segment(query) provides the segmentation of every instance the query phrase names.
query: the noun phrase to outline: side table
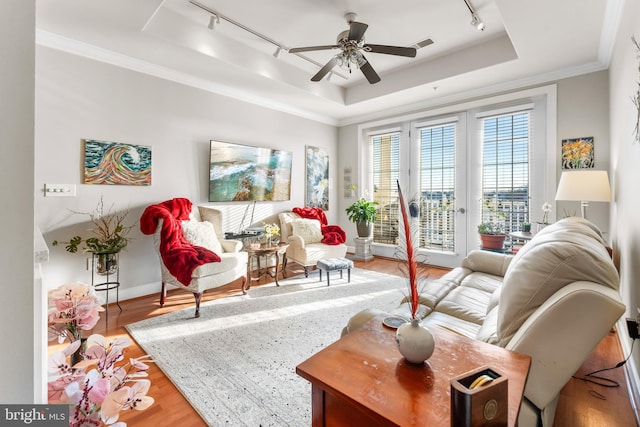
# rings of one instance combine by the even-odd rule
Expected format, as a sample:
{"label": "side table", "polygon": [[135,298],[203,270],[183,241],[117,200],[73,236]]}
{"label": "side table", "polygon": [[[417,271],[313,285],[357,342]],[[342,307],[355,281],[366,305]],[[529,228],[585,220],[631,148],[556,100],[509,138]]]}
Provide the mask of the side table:
{"label": "side table", "polygon": [[[280,243],[276,245],[267,246],[257,243],[243,247],[248,254],[247,271],[247,279],[242,289],[243,295],[250,288],[253,281],[258,280],[265,274],[268,274],[275,279],[276,286],[279,286],[278,279],[278,275],[280,272],[285,279],[285,254],[289,244],[287,243]],[[275,256],[275,267],[269,267],[268,259]],[[257,264],[257,273],[253,274],[253,259]],[[266,264],[264,268],[261,267],[261,259],[263,256],[266,260]],[[280,257],[283,257],[282,267],[280,267]]]}

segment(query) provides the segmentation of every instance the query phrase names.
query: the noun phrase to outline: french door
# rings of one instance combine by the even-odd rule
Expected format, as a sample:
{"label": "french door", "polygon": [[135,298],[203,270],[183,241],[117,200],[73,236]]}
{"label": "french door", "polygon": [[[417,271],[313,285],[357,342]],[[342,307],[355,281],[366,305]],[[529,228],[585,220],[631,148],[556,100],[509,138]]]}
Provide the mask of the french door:
{"label": "french door", "polygon": [[467,230],[466,202],[467,198],[466,185],[467,176],[466,159],[466,112],[450,116],[429,120],[412,122],[410,131],[409,168],[408,180],[411,195],[420,199],[418,219],[414,222],[416,226],[420,253],[426,254],[428,263],[449,267],[458,266],[466,254]]}
{"label": "french door", "polygon": [[[400,238],[397,181],[401,184],[406,200],[415,200],[414,209],[418,214],[411,220],[414,231],[414,245],[429,264],[451,267],[458,266],[469,251],[481,248],[476,225],[496,215],[504,221],[503,225],[506,232],[519,231],[523,222],[535,222],[541,214],[534,208],[546,204],[555,192],[555,136],[553,100],[554,92],[550,90],[545,94],[499,104],[471,108],[427,118],[415,118],[372,129],[365,130],[364,159],[368,159],[366,178],[368,182],[366,186],[379,204],[379,214],[374,227],[373,255],[394,257]],[[511,250],[508,238],[505,252]]]}
{"label": "french door", "polygon": [[378,202],[378,217],[374,225],[374,254],[393,257],[401,235],[399,230],[401,217],[398,204],[397,181],[401,185],[406,202],[415,201],[413,205],[417,214],[411,221],[415,247],[422,258],[429,264],[451,267],[459,265],[466,252],[467,228],[466,213],[466,113],[425,121],[408,122],[397,128],[384,129],[369,135],[368,151],[370,176],[373,199]]}

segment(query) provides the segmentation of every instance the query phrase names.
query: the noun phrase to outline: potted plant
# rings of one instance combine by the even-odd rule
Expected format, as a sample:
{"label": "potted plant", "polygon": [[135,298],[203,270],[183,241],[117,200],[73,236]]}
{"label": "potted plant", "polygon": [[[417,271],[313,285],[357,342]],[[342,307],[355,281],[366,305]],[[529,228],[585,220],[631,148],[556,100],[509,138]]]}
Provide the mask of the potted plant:
{"label": "potted plant", "polygon": [[355,223],[357,227],[357,232],[359,237],[363,238],[370,237],[372,230],[372,225],[375,221],[377,216],[377,208],[378,202],[366,200],[365,198],[360,198],[346,209],[347,216],[350,221]]}
{"label": "potted plant", "polygon": [[51,245],[56,246],[61,243],[66,244],[65,249],[71,253],[76,253],[80,245],[84,243],[83,252],[90,252],[96,255],[96,272],[99,274],[113,274],[117,269],[117,255],[121,250],[125,248],[131,239],[127,236],[135,224],[125,225],[125,220],[129,211],[113,211],[113,206],[105,211],[103,199],[101,198],[95,210],[91,212],[73,212],[75,213],[89,216],[89,217],[95,228],[91,229],[94,235],[85,239],[80,236],[73,236],[69,241],[65,242],[53,241]]}
{"label": "potted plant", "polygon": [[502,250],[506,236],[504,232],[504,223],[505,213],[499,211],[498,206],[499,202],[497,196],[494,196],[491,200],[486,199],[484,203],[485,206],[483,211],[488,213],[488,219],[482,222],[477,226],[478,232],[480,235],[482,248],[492,250]]}
{"label": "potted plant", "polygon": [[480,235],[482,247],[483,249],[500,250],[503,248],[505,237],[504,228],[502,223],[491,221],[487,221],[479,224],[477,228]]}

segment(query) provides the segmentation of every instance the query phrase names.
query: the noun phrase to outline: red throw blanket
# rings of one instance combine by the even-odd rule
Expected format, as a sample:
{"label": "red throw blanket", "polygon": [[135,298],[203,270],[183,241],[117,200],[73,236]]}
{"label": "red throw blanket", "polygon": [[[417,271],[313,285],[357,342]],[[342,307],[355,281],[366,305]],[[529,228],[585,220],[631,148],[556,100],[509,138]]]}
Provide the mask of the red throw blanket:
{"label": "red throw blanket", "polygon": [[319,221],[321,225],[321,229],[323,236],[323,238],[321,242],[330,245],[338,245],[346,242],[346,234],[340,226],[336,225],[328,225],[325,213],[321,208],[313,207],[308,207],[300,208],[296,207],[291,210],[300,216],[300,217],[310,219],[315,219]]}
{"label": "red throw blanket", "polygon": [[164,202],[146,207],[140,219],[140,228],[143,233],[149,235],[155,233],[159,219],[163,220],[161,232],[160,253],[163,261],[170,273],[186,286],[190,284],[193,271],[197,267],[206,263],[222,261],[219,256],[206,248],[193,245],[184,238],[181,224],[183,220],[188,220],[192,205],[190,200],[183,198],[175,198]]}

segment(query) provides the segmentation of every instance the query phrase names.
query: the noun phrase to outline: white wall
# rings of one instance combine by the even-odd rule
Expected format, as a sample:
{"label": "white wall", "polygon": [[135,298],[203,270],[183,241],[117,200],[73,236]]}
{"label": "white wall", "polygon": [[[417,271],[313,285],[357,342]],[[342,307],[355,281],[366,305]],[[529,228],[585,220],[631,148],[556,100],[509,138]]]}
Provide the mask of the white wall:
{"label": "white wall", "polygon": [[[636,1],[625,2],[611,63],[609,75],[610,117],[611,164],[612,196],[614,200],[611,206],[611,235],[614,251],[614,260],[619,267],[621,278],[621,294],[627,309],[627,316],[636,317],[636,308],[640,306],[640,222],[637,217],[640,212],[640,195],[638,188],[640,181],[640,144],[634,142],[632,133],[639,114],[630,99],[635,96],[640,80],[640,66],[636,51],[631,41],[631,35],[640,40],[640,4]],[[640,350],[635,348],[632,363],[637,385],[640,366]],[[626,354],[630,347],[630,339],[624,339],[622,344]],[[620,337],[626,337],[626,333],[622,332]]]}
{"label": "white wall", "polygon": [[0,107],[0,213],[1,238],[0,243],[0,270],[2,274],[2,301],[0,339],[4,349],[0,356],[0,376],[2,383],[0,390],[0,403],[35,403],[37,398],[34,387],[36,364],[40,363],[35,356],[37,349],[33,339],[34,323],[34,203],[32,190],[34,170],[33,161],[34,152],[33,133],[34,107],[34,82],[35,0],[5,0],[0,3]]}
{"label": "white wall", "polygon": [[[566,139],[584,137],[594,137],[594,169],[603,170],[609,170],[610,164],[609,112],[608,79],[608,70],[597,72],[558,81],[558,104],[557,137],[558,148],[557,177],[559,181],[561,174],[561,140]],[[588,209],[588,219],[598,226],[604,233],[605,240],[610,243],[609,226],[609,203],[590,202]],[[556,207],[556,219],[564,218],[564,209],[571,215],[581,216],[580,202],[558,201]]]}
{"label": "white wall", "polygon": [[[94,209],[102,194],[106,204],[114,203],[116,208],[131,207],[131,220],[137,220],[146,206],[176,197],[186,197],[196,204],[207,204],[224,210],[225,231],[236,231],[248,203],[208,203],[209,140],[213,139],[293,151],[291,202],[257,203],[254,222],[273,221],[278,213],[304,204],[305,178],[304,145],[326,148],[331,160],[336,160],[337,131],[334,127],[239,101],[147,75],[40,46],[36,50],[36,99],[35,222],[41,229],[48,243],[54,240],[67,240],[76,233],[88,237],[89,224],[85,217],[71,214],[70,210],[85,212]],[[83,184],[83,138],[152,146],[152,186],[144,187]],[[152,246],[152,238],[141,234],[136,227],[133,241],[121,255],[121,299],[159,291],[160,272],[158,258]],[[71,281],[91,282],[84,255],[67,253],[62,246],[50,247],[50,261],[44,266],[43,273],[47,286],[52,287]],[[45,183],[77,184],[77,198],[44,198],[43,187]],[[330,222],[336,219],[337,192],[335,186],[337,169],[330,166],[330,210],[326,213]]]}

